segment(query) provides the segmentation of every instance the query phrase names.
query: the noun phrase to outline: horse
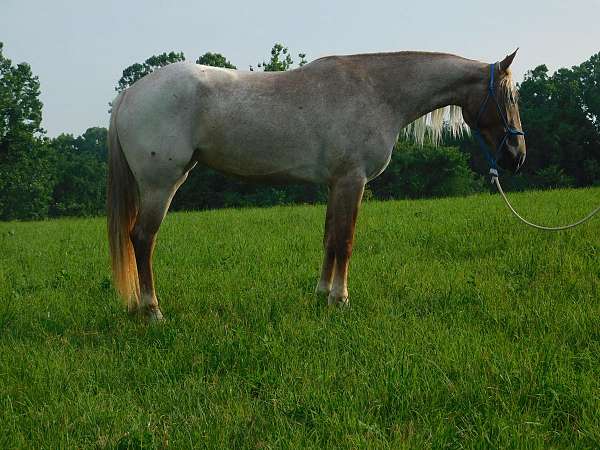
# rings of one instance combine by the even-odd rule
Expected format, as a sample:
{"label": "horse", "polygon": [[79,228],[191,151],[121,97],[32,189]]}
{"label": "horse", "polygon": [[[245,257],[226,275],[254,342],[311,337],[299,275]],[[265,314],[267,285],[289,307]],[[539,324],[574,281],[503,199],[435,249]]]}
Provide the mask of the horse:
{"label": "horse", "polygon": [[[525,160],[526,148],[523,133],[511,134],[506,130],[521,128],[516,91],[510,70],[516,51],[493,65],[450,54],[408,51],[323,57],[296,69],[284,72],[247,72],[186,63],[172,64],[159,69],[139,80],[115,97],[110,118],[107,203],[108,232],[114,285],[132,312],[136,310],[152,321],[163,319],[155,291],[152,262],[157,233],[176,191],[196,165],[200,164],[243,179],[282,183],[316,183],[329,186],[323,238],[324,257],[316,294],[327,297],[328,305],[348,305],[348,268],[353,246],[355,224],[365,185],[384,171],[390,160],[393,149],[402,129],[420,143],[427,137],[438,143],[443,130],[449,128],[456,135],[474,128],[489,146],[497,147],[498,162],[502,168],[516,171]],[[489,101],[490,91],[497,105]]]}

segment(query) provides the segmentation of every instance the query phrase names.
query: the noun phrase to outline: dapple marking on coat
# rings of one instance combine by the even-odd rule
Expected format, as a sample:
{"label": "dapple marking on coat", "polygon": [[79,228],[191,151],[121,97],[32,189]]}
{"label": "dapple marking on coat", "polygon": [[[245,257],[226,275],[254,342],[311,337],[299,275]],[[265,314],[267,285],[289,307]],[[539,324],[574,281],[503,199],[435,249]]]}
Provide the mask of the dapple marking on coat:
{"label": "dapple marking on coat", "polygon": [[[347,280],[357,214],[366,183],[380,174],[388,165],[394,145],[402,128],[421,143],[427,133],[435,143],[440,139],[444,116],[449,116],[450,127],[455,134],[472,125],[482,104],[489,78],[488,64],[448,54],[419,52],[398,52],[325,57],[288,72],[247,72],[182,63],[166,66],[139,80],[115,99],[109,129],[108,228],[115,286],[132,311],[136,309],[155,321],[162,317],[154,287],[152,257],[157,233],[175,192],[197,163],[238,177],[269,182],[300,182],[328,184],[329,194],[325,223],[323,265],[316,292],[327,295],[329,304],[348,304]],[[497,64],[497,93],[510,125],[520,129],[521,124],[509,68],[517,51]],[[495,108],[488,107],[480,117],[479,127],[490,146],[495,149],[504,133],[504,126]],[[510,137],[500,152],[499,164],[515,170],[523,162],[526,151],[524,137]]]}

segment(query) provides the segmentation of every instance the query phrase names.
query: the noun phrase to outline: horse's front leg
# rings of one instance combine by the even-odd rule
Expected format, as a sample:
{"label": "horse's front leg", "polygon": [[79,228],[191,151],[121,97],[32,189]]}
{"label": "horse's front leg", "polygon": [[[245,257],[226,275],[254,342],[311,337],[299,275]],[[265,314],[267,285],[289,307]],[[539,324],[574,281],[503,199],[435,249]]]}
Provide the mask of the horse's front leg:
{"label": "horse's front leg", "polygon": [[332,215],[333,205],[332,196],[333,190],[329,188],[329,195],[326,214],[324,232],[323,243],[324,255],[320,279],[314,292],[319,296],[323,296],[327,297],[331,291],[335,261],[335,243],[333,237],[333,213]]}
{"label": "horse's front leg", "polygon": [[333,264],[333,278],[328,299],[328,305],[348,305],[348,291],[347,282],[349,261],[352,253],[355,226],[356,220],[366,181],[364,177],[354,175],[345,177],[337,180],[333,183],[328,208],[331,207],[330,238],[335,256],[335,264]]}

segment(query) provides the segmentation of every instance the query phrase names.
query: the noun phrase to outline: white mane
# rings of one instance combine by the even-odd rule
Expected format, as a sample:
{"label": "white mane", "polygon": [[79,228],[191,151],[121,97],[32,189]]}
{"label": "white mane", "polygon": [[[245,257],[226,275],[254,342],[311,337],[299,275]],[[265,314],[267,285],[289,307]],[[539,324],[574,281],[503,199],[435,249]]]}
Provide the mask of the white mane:
{"label": "white mane", "polygon": [[465,133],[469,133],[469,127],[465,122],[462,115],[462,109],[458,106],[453,105],[437,109],[417,119],[403,129],[405,137],[413,139],[417,144],[422,146],[426,140],[436,146],[441,142],[444,131],[449,131],[453,137],[460,137]]}
{"label": "white mane", "polygon": [[[465,133],[470,135],[470,130],[468,126],[464,121],[462,114],[462,108],[458,106],[453,105],[435,110],[417,119],[405,127],[403,131],[405,137],[413,139],[418,145],[422,146],[426,140],[435,146],[439,145],[443,137],[444,131],[449,131],[453,137],[460,137]],[[511,71],[507,70],[505,75],[500,81],[498,85],[498,94],[499,100],[509,108],[517,105],[518,101],[518,90],[513,80]]]}

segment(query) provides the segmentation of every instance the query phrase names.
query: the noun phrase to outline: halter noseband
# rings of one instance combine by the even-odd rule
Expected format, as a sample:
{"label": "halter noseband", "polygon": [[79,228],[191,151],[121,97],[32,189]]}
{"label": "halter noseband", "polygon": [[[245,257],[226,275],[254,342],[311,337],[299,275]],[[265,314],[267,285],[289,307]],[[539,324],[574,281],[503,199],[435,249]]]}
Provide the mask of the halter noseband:
{"label": "halter noseband", "polygon": [[498,169],[495,158],[491,154],[479,128],[479,122],[482,115],[486,109],[490,98],[495,102],[499,115],[503,122],[506,131],[496,150],[496,154],[498,154],[510,136],[525,136],[524,132],[510,126],[504,112],[503,112],[497,99],[494,87],[494,78],[496,63],[490,65],[490,80],[487,94],[481,106],[478,114],[476,120],[475,128],[472,129],[473,134],[477,140],[482,151],[490,166],[490,175],[498,177]]}

